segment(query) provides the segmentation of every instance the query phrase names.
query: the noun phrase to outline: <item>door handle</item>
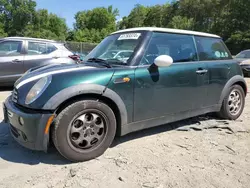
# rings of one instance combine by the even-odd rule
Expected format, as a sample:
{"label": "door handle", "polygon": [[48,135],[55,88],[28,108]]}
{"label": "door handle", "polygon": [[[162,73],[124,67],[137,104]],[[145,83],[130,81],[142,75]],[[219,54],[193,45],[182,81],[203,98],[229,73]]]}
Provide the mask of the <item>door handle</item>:
{"label": "door handle", "polygon": [[196,73],[199,74],[204,74],[208,72],[208,70],[204,69],[200,69],[202,70],[197,70]]}
{"label": "door handle", "polygon": [[12,59],[12,63],[16,63],[23,62],[21,60],[17,59],[13,60]]}

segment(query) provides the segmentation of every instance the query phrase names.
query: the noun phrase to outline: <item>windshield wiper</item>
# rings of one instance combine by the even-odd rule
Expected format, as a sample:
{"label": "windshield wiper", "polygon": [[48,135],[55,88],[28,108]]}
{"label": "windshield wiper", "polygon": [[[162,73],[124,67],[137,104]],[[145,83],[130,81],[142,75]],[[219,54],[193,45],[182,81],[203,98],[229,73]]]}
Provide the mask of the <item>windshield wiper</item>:
{"label": "windshield wiper", "polygon": [[101,64],[107,67],[108,68],[112,68],[112,67],[106,60],[98,58],[90,58],[86,61],[92,62],[96,62]]}

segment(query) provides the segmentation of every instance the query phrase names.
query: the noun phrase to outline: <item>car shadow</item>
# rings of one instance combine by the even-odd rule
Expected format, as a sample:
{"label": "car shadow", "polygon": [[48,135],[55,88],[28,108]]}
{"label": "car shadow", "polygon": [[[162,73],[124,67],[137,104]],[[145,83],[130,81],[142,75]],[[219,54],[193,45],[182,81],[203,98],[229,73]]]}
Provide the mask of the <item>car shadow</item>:
{"label": "car shadow", "polygon": [[47,153],[40,151],[33,151],[25,148],[19,145],[12,137],[10,133],[8,125],[1,121],[0,126],[0,158],[7,161],[15,163],[21,163],[31,165],[36,165],[40,163],[59,165],[64,165],[70,163],[70,162],[65,159],[58,153],[54,147],[49,148],[49,149],[48,153]]}
{"label": "car shadow", "polygon": [[161,133],[163,132],[175,130],[181,127],[192,125],[196,124],[197,125],[201,124],[202,121],[206,121],[212,119],[218,119],[212,114],[205,114],[207,115],[199,116],[195,117],[179,121],[172,123],[164,124],[159,126],[146,129],[131,133],[121,137],[116,137],[111,146],[110,146],[111,148],[123,143],[126,142],[137,139],[141,139],[140,138],[149,136]]}
{"label": "car shadow", "polygon": [[13,89],[13,87],[11,86],[5,86],[3,87],[4,86],[0,87],[0,92],[7,91],[12,91]]}
{"label": "car shadow", "polygon": [[[62,165],[69,164],[72,163],[68,161],[61,156],[54,147],[50,147],[47,153],[40,151],[33,151],[25,148],[19,145],[12,137],[9,130],[8,125],[1,121],[0,126],[0,158],[7,161],[15,163],[21,163],[29,165],[36,165],[40,163],[50,164],[57,165]],[[111,148],[129,141],[157,134],[168,131],[174,130],[180,127],[187,126],[193,124],[198,124],[202,121],[208,120],[210,119],[214,119],[214,117],[208,116],[199,116],[201,117],[196,117],[177,122],[163,125],[147,129],[136,132],[120,137],[116,137],[110,147]]]}

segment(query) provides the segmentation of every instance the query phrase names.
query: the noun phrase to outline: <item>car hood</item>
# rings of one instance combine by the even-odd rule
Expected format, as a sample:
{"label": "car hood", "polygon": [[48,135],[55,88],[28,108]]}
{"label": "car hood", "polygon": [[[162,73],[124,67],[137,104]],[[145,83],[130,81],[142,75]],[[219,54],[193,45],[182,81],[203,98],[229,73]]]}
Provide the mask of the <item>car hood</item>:
{"label": "car hood", "polygon": [[250,64],[250,59],[248,58],[235,58],[239,63],[241,65],[246,64]]}
{"label": "car hood", "polygon": [[[15,84],[15,89],[18,94],[18,99],[17,103],[22,106],[29,108],[36,109],[41,109],[49,99],[55,95],[59,92],[67,88],[80,85],[89,84],[89,85],[102,86],[106,87],[110,81],[114,73],[115,69],[113,68],[108,68],[92,64],[82,64],[74,65],[70,64],[66,65],[52,65],[35,68],[30,70],[19,79]],[[26,97],[31,89],[38,80],[49,75],[51,78],[46,89],[42,92],[41,96],[32,103],[28,104],[25,103]]]}
{"label": "car hood", "polygon": [[17,80],[14,86],[17,88],[18,88],[27,83],[46,76],[52,75],[56,75],[65,73],[76,72],[76,73],[80,71],[81,73],[84,72],[91,70],[97,70],[104,69],[106,68],[88,65],[80,64],[54,64],[52,65],[47,65],[33,68],[27,71],[21,78]]}

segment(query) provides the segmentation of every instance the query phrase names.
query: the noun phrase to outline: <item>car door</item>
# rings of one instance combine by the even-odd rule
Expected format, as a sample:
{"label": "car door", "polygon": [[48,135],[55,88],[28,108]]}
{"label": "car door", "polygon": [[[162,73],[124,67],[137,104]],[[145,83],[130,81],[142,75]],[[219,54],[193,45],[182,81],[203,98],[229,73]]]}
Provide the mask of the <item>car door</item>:
{"label": "car door", "polygon": [[224,87],[229,79],[230,74],[230,65],[235,62],[234,61],[229,51],[223,42],[221,38],[215,38],[196,36],[195,38],[198,51],[199,57],[200,62],[202,62],[206,64],[208,71],[208,76],[207,95],[205,98],[204,103],[205,101],[205,106],[212,106],[218,104],[220,99],[221,94]]}
{"label": "car door", "polygon": [[59,56],[57,57],[54,53],[57,49],[56,47],[52,45],[45,42],[31,41],[26,41],[26,53],[24,57],[24,67],[25,71],[29,70],[31,68],[35,67],[49,64],[54,63],[59,63]]}
{"label": "car door", "polygon": [[20,40],[7,40],[3,41],[0,41],[0,82],[3,83],[12,83],[16,81],[24,72],[23,61],[24,57],[23,50],[23,42]]}
{"label": "car door", "polygon": [[[147,48],[140,64],[135,71],[134,109],[134,121],[138,121],[160,117],[170,114],[174,114],[188,111],[198,109],[203,107],[203,100],[206,95],[206,84],[208,80],[206,66],[203,62],[197,62],[197,55],[195,46],[193,36],[189,35],[184,35],[164,33],[153,33],[152,38]],[[170,67],[158,67],[153,64],[155,58],[160,55],[168,55],[173,58],[174,62]]]}

